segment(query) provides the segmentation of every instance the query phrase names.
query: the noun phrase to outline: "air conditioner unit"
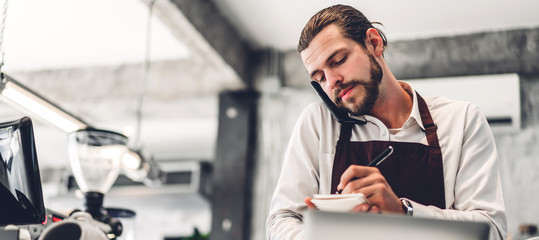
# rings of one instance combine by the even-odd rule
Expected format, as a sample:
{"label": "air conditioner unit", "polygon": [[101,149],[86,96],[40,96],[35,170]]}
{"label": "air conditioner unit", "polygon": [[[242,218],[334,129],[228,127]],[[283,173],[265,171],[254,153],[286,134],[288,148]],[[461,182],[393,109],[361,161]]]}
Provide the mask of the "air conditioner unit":
{"label": "air conditioner unit", "polygon": [[458,77],[436,78],[405,80],[406,82],[410,82],[417,91],[423,96],[442,96],[457,100],[468,101],[478,106],[480,110],[486,117],[494,133],[502,133],[515,132],[521,129],[520,87],[518,74],[500,74],[498,75],[485,75]]}

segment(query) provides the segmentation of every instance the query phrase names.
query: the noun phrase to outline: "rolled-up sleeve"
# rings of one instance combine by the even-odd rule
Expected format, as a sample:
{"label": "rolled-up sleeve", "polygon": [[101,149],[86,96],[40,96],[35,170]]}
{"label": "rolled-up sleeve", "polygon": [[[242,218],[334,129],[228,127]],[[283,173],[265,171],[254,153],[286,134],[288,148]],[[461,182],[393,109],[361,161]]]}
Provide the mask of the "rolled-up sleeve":
{"label": "rolled-up sleeve", "polygon": [[320,137],[317,131],[317,118],[315,117],[317,110],[315,106],[311,105],[302,112],[291,135],[287,149],[285,152],[281,174],[271,202],[270,214],[267,221],[266,228],[266,233],[267,239],[304,239],[303,225],[302,220],[302,214],[307,208],[304,199],[318,193],[319,185],[319,168],[318,170],[319,141]]}

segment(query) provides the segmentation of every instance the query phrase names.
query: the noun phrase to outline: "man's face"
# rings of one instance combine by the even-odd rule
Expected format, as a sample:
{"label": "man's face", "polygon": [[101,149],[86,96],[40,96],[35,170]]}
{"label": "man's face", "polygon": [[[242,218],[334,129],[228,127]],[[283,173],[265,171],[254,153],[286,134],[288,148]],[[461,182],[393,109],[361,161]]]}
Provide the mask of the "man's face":
{"label": "man's face", "polygon": [[312,80],[319,82],[326,93],[339,107],[344,109],[353,115],[359,116],[369,113],[378,98],[380,85],[383,73],[381,67],[375,59],[373,55],[352,39],[343,37],[339,29],[335,25],[330,25],[322,30],[312,41],[307,49],[301,52],[301,56],[304,64],[311,77]]}

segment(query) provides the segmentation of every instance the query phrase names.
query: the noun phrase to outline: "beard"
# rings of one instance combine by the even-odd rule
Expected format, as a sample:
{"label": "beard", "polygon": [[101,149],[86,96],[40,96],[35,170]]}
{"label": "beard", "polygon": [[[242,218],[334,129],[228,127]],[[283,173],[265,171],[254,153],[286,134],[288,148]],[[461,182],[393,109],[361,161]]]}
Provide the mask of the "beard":
{"label": "beard", "polygon": [[[361,116],[369,113],[372,109],[379,96],[379,88],[383,76],[383,72],[381,67],[372,54],[368,53],[370,61],[370,81],[363,81],[354,79],[340,86],[335,93],[334,99],[336,99],[336,105],[340,108],[346,111],[354,116]],[[360,86],[365,89],[365,94],[362,99],[358,99],[359,97],[352,96],[347,99],[347,102],[351,102],[351,106],[346,106],[342,99],[338,95],[341,91],[350,87],[356,88]]]}

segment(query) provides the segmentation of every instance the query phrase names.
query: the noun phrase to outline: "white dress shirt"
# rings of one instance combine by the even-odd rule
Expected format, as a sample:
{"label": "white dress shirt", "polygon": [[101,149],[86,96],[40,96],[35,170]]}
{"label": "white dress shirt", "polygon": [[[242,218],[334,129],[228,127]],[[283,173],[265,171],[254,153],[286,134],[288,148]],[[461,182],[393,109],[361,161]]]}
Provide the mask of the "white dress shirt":
{"label": "white dress shirt", "polygon": [[[433,206],[427,206],[411,201],[414,210],[413,217],[426,217],[449,220],[482,221],[489,223],[491,228],[490,239],[506,239],[506,220],[495,145],[491,131],[485,117],[481,114],[476,106],[470,103],[450,100],[442,97],[426,97],[426,102],[434,122],[437,126],[437,133],[442,151],[446,210]],[[336,144],[339,137],[341,125],[335,120],[325,105],[321,103],[311,103],[301,114],[292,133],[284,158],[281,175],[271,202],[270,215],[267,221],[267,239],[304,239],[302,213],[307,207],[303,200],[316,194],[330,194],[332,171]],[[416,94],[407,83],[399,82],[409,94],[413,94],[413,106],[410,116],[400,129],[389,129],[377,118],[367,115],[360,117],[368,121],[365,125],[355,125],[350,141],[389,141],[412,142],[427,144],[419,111]]]}

